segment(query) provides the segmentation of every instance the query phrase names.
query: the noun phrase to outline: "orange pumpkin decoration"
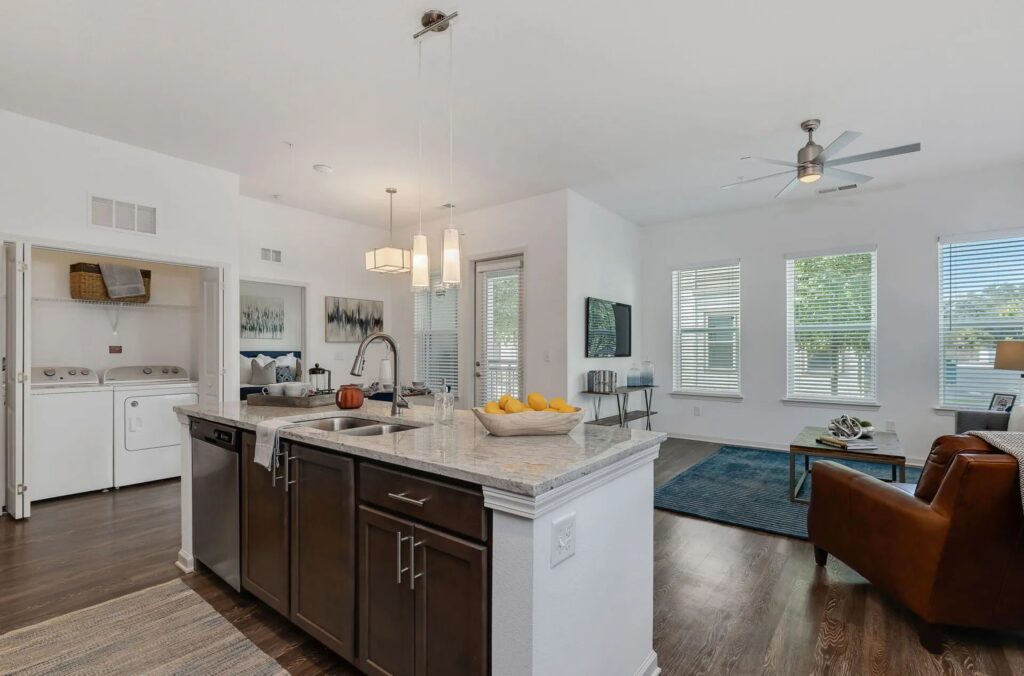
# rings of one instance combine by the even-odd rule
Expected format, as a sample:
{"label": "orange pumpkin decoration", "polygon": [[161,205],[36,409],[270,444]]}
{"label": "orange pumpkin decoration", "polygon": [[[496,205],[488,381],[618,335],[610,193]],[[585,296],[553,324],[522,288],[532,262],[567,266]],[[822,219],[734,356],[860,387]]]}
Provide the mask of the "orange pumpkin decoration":
{"label": "orange pumpkin decoration", "polygon": [[362,407],[364,400],[364,396],[361,386],[357,384],[350,384],[348,385],[343,385],[336,391],[336,404],[339,409],[356,409]]}

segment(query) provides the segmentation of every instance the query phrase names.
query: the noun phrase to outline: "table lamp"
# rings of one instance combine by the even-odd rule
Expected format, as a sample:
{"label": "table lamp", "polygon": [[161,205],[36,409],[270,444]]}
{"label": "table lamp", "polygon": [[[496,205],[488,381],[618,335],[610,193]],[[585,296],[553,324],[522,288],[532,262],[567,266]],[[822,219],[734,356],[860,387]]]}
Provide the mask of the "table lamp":
{"label": "table lamp", "polygon": [[[1020,377],[1024,378],[1024,340],[1006,340],[997,342],[994,365],[994,369],[1018,371],[1022,372]],[[1020,393],[1024,396],[1024,390]]]}

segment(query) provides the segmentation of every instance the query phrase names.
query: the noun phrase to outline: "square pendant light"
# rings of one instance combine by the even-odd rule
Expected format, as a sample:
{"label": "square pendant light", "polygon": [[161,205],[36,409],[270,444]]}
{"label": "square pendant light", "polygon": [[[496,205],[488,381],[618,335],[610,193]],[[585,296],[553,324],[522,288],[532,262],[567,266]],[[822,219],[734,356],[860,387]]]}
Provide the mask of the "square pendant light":
{"label": "square pendant light", "polygon": [[408,272],[412,269],[411,251],[388,246],[374,249],[365,253],[366,270],[390,274],[396,274]]}
{"label": "square pendant light", "polygon": [[455,228],[449,228],[444,231],[443,238],[443,253],[441,286],[447,288],[457,288],[461,286],[461,254],[459,238],[459,231]]}

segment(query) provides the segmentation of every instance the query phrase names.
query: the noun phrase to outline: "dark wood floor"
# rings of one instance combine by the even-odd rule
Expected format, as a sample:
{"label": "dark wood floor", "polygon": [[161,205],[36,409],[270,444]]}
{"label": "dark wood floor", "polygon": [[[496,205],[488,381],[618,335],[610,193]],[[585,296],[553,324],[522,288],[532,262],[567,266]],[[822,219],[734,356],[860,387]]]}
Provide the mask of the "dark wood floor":
{"label": "dark wood floor", "polygon": [[[655,511],[655,646],[664,675],[704,674],[1024,674],[1024,639],[1020,635],[970,631],[948,631],[945,653],[932,657],[919,646],[911,616],[871,588],[861,577],[833,559],[824,570],[814,565],[812,547],[806,542]],[[0,520],[0,634],[181,576],[174,562],[179,542],[178,482],[161,483],[37,504],[29,521]],[[238,594],[210,574],[198,573],[181,578],[257,645],[293,674],[356,674],[328,650],[247,595]],[[670,439],[655,466],[655,484],[660,484],[714,451],[717,445]]]}

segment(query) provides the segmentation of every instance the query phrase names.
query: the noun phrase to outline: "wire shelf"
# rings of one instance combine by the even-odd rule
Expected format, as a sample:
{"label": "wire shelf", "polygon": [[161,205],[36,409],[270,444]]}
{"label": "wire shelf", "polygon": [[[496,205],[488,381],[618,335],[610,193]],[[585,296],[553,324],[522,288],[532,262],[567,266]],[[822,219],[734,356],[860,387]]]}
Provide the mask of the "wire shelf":
{"label": "wire shelf", "polygon": [[33,297],[32,302],[36,301],[50,303],[60,303],[102,307],[111,309],[144,310],[166,309],[173,310],[183,310],[188,311],[196,309],[196,306],[176,304],[134,303],[113,301],[84,300],[69,298],[37,297]]}

